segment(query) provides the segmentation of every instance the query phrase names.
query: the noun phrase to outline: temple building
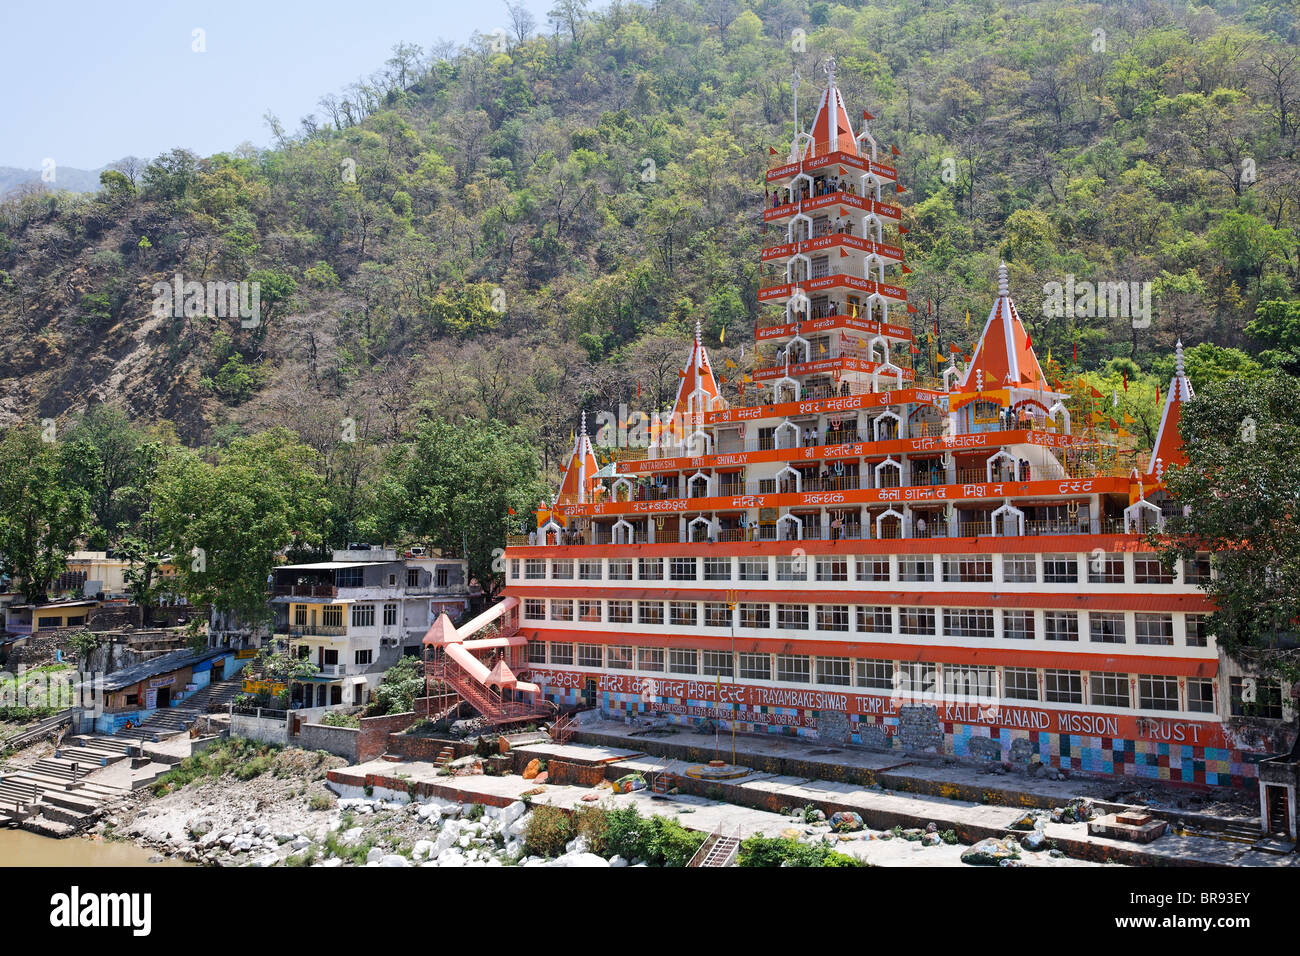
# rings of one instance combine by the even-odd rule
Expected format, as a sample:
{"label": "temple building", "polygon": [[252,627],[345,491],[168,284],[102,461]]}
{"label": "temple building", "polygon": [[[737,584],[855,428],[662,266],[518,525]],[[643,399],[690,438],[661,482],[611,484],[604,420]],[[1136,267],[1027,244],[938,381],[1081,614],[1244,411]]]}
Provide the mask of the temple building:
{"label": "temple building", "polygon": [[1244,675],[1223,658],[1205,624],[1212,607],[1198,585],[1211,572],[1208,553],[1167,573],[1145,536],[1166,521],[1163,469],[1184,462],[1177,424],[1181,403],[1193,397],[1179,354],[1153,453],[1124,446],[1122,428],[1105,428],[1109,399],[1041,363],[1014,303],[1006,267],[998,269],[988,316],[967,360],[910,322],[897,172],[864,120],[856,133],[832,71],[813,121],[767,174],[758,322],[749,367],[735,371],[729,399],[697,329],[670,414],[655,416],[642,448],[625,447],[602,472],[583,420],[558,497],[537,512],[538,531],[512,539],[506,553],[511,636],[526,640],[526,659],[511,670],[557,706],[588,705],[609,716],[657,714],[687,726],[710,721],[742,733],[791,735],[823,742],[1199,785],[1254,785],[1259,759],[1291,748],[1290,688]]}

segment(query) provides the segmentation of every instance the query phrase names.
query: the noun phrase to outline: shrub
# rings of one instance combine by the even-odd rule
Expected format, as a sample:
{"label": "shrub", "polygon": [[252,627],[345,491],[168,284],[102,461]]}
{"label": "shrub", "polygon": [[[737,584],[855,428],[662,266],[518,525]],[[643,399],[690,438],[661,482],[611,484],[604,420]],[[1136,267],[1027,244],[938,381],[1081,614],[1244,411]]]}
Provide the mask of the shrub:
{"label": "shrub", "polygon": [[706,838],[706,834],[686,829],[674,820],[658,816],[642,817],[634,806],[615,809],[587,808],[579,812],[576,823],[577,829],[585,838],[592,852],[602,856],[619,855],[629,860],[641,859],[652,865],[671,867],[684,867]]}
{"label": "shrub", "polygon": [[314,811],[327,811],[333,806],[333,802],[330,797],[324,794],[316,794],[310,798],[308,806],[309,810]]}
{"label": "shrub", "polygon": [[569,815],[558,808],[547,806],[533,806],[525,832],[525,850],[530,855],[545,857],[555,857],[564,853],[566,844],[574,839],[574,825]]}
{"label": "shrub", "polygon": [[794,867],[858,867],[867,865],[855,858],[835,851],[825,844],[806,844],[791,838],[769,838],[756,835],[743,841],[738,851],[737,865],[743,867],[779,867],[783,865]]}
{"label": "shrub", "polygon": [[327,713],[321,718],[320,723],[327,726],[349,728],[359,728],[360,724],[360,719],[355,715],[336,711],[332,711]]}

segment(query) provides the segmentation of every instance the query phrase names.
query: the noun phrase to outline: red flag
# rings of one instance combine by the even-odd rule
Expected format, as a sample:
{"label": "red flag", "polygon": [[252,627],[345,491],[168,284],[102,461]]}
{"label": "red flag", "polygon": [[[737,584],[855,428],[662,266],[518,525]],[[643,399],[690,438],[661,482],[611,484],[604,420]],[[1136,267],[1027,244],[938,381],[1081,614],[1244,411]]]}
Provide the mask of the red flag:
{"label": "red flag", "polygon": [[508,507],[508,514],[511,515],[515,515],[516,513],[515,509],[512,507]]}
{"label": "red flag", "polygon": [[848,253],[842,247],[840,250],[840,257],[847,257]]}
{"label": "red flag", "polygon": [[770,155],[774,155],[778,154],[776,149],[769,146],[769,153]]}
{"label": "red flag", "polygon": [[839,207],[838,212],[839,216],[844,216],[849,215],[849,211],[843,208],[844,207]]}
{"label": "red flag", "polygon": [[1125,391],[1128,392],[1128,386],[1127,375],[1126,370],[1122,372],[1123,376],[1123,386]]}
{"label": "red flag", "polygon": [[1073,347],[1073,361],[1077,364],[1077,341]]}
{"label": "red flag", "polygon": [[642,384],[640,380],[638,380],[637,389],[637,397],[639,401],[642,396]]}
{"label": "red flag", "polygon": [[914,343],[910,347],[911,354],[920,354],[920,350]]}
{"label": "red flag", "polygon": [[915,306],[909,303],[907,306],[907,313],[914,313],[918,312]]}
{"label": "red flag", "polygon": [[902,263],[901,268],[903,274],[909,274],[913,271],[906,265]]}
{"label": "red flag", "polygon": [[899,224],[898,230],[900,234],[909,234],[909,229],[905,226]]}
{"label": "red flag", "polygon": [[1026,341],[1025,345],[1027,349],[1032,347],[1032,337],[1027,331],[1026,336]]}
{"label": "red flag", "polygon": [[838,171],[840,175],[847,175],[848,171],[844,168],[842,166],[840,167],[839,167]]}
{"label": "red flag", "polygon": [[905,192],[905,187],[900,183],[895,183],[896,189],[896,193],[901,193]]}
{"label": "red flag", "polygon": [[1159,404],[1161,399],[1160,396],[1160,389],[1157,383],[1156,390],[1156,396],[1157,404]]}
{"label": "red flag", "polygon": [[892,154],[896,156],[901,154],[896,145],[891,145],[891,150]]}
{"label": "red flag", "polygon": [[863,110],[863,120],[870,120],[874,118],[872,114],[865,110]]}

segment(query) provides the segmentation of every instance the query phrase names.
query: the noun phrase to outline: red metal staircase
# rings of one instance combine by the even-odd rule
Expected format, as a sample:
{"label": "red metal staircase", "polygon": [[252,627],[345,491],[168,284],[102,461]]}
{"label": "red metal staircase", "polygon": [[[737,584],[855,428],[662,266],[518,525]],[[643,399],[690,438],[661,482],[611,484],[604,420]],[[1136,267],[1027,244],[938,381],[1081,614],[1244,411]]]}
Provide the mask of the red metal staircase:
{"label": "red metal staircase", "polygon": [[538,719],[548,717],[554,712],[553,705],[544,701],[537,704],[527,701],[507,700],[494,688],[479,683],[468,671],[444,654],[439,653],[435,660],[426,662],[426,676],[430,679],[440,680],[480,714],[488,725],[494,725]]}

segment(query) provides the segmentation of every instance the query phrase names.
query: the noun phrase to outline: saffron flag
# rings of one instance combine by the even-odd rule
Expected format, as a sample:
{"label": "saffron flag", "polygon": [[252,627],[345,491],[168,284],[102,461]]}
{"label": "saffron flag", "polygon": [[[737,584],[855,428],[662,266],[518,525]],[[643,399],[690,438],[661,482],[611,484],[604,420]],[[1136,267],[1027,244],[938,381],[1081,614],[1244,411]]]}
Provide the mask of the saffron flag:
{"label": "saffron flag", "polygon": [[735,362],[729,359],[724,359],[724,366],[727,368],[735,368],[737,367]]}
{"label": "saffron flag", "polygon": [[970,311],[968,308],[965,315],[966,326],[969,330],[970,326]]}
{"label": "saffron flag", "polygon": [[865,110],[863,110],[863,120],[870,120],[874,118],[872,114]]}
{"label": "saffron flag", "polygon": [[1032,348],[1032,337],[1027,331],[1026,336],[1026,348]]}
{"label": "saffron flag", "polygon": [[516,513],[515,509],[512,507],[508,506],[508,514],[511,515],[515,515]]}
{"label": "saffron flag", "polygon": [[893,155],[897,156],[901,154],[896,145],[891,145],[891,151]]}
{"label": "saffron flag", "polygon": [[723,344],[725,340],[725,332],[726,330],[724,326],[720,334],[719,340],[720,344]]}

